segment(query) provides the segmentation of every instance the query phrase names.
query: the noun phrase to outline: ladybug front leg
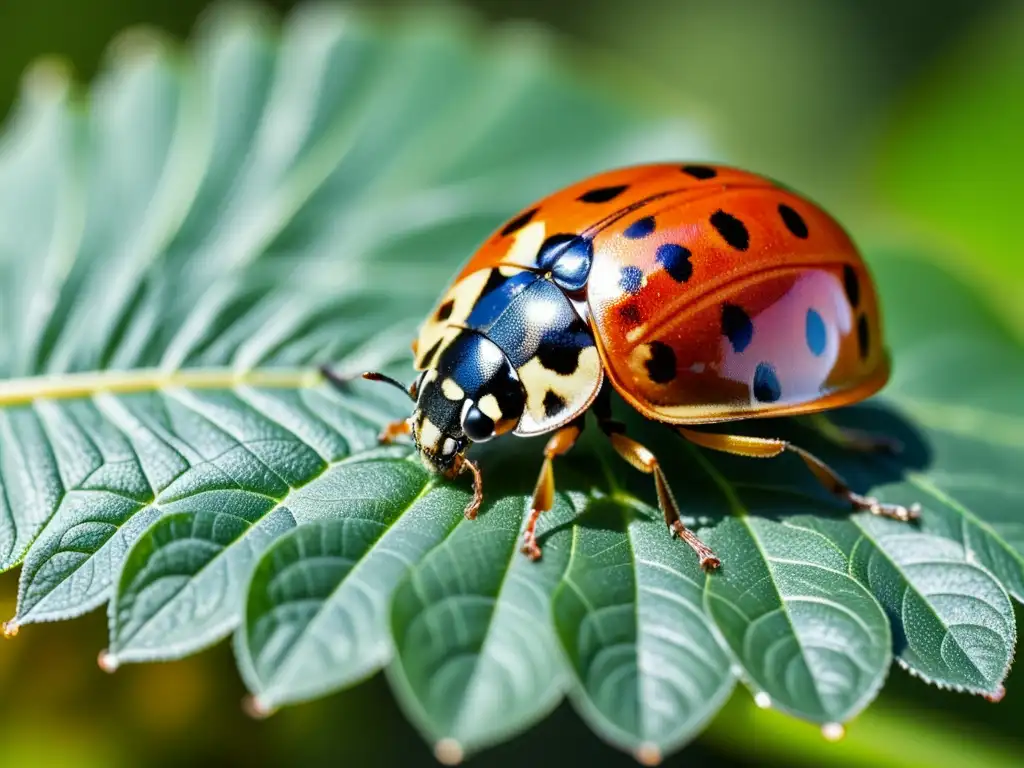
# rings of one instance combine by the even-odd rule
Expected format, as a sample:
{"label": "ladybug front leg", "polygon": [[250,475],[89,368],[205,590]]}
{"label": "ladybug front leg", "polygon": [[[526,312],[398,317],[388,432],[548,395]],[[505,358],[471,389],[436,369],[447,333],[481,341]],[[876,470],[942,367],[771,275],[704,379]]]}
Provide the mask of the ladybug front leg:
{"label": "ladybug front leg", "polygon": [[[707,571],[719,567],[720,561],[716,554],[682,523],[678,507],[659,462],[650,450],[628,437],[620,431],[604,428],[612,445],[619,454],[623,458],[638,470],[653,475],[660,507],[671,533],[685,541],[696,553],[701,567]],[[602,427],[607,427],[609,423],[602,422]]]}
{"label": "ladybug front leg", "polygon": [[408,436],[411,432],[411,426],[408,419],[399,419],[385,425],[378,436],[378,441],[383,444],[392,444],[398,437]]}
{"label": "ladybug front leg", "polygon": [[799,456],[819,481],[828,491],[851,504],[854,509],[868,511],[876,515],[903,521],[915,520],[919,515],[920,509],[917,503],[910,507],[880,502],[876,499],[855,493],[838,474],[820,459],[803,449],[784,440],[699,432],[676,426],[678,433],[692,443],[706,448],[736,455],[757,458],[773,458],[787,450]]}
{"label": "ladybug front leg", "polygon": [[544,450],[544,460],[533,495],[530,514],[524,530],[521,551],[535,561],[541,557],[541,551],[537,542],[535,529],[540,515],[544,512],[550,510],[553,504],[555,489],[553,466],[553,459],[565,454],[574,446],[583,430],[584,420],[580,418],[557,430],[549,440]]}

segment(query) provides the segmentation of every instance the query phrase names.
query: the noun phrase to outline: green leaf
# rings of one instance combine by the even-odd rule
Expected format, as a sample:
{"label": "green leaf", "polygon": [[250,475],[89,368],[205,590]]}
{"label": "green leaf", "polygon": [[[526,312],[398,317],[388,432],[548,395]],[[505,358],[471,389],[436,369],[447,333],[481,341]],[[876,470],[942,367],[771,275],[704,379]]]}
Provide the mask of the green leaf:
{"label": "green leaf", "polygon": [[[434,743],[440,760],[450,762],[468,751],[503,740],[549,713],[562,698],[567,677],[550,622],[551,596],[569,559],[571,535],[567,527],[545,538],[542,560],[535,564],[518,551],[526,498],[512,495],[484,508],[476,521],[462,521],[449,538],[414,566],[395,590],[390,622],[397,653],[389,671],[393,686],[408,715]],[[563,495],[549,515],[554,519],[571,521],[575,508]]]}
{"label": "green leaf", "polygon": [[841,723],[853,716],[871,700],[883,684],[891,658],[891,632],[884,612],[867,589],[847,573],[847,560],[840,550],[814,534],[789,524],[745,517],[723,522],[704,537],[726,562],[720,571],[707,579],[707,608],[757,694],[758,701],[819,723]]}
{"label": "green leaf", "polygon": [[657,510],[643,505],[637,509],[619,500],[596,498],[587,505],[574,532],[571,563],[555,595],[554,621],[575,678],[574,702],[588,723],[615,743],[634,752],[643,764],[652,764],[694,737],[727,699],[734,682],[729,660],[702,605],[705,575],[680,544],[668,536]]}
{"label": "green leaf", "polygon": [[376,462],[369,464],[342,465],[331,470],[311,491],[290,504],[300,518],[313,520],[277,540],[262,557],[249,583],[244,623],[236,637],[236,653],[260,709],[269,710],[281,705],[311,698],[355,682],[377,670],[390,659],[392,651],[387,614],[391,593],[410,565],[445,538],[458,521],[469,495],[457,489],[432,485],[424,470],[409,462]]}
{"label": "green leaf", "polygon": [[849,557],[851,572],[879,599],[893,625],[897,660],[914,674],[939,685],[991,695],[998,694],[1012,660],[1016,634],[1012,603],[1004,588],[988,570],[967,558],[963,546],[949,539],[914,532],[893,521],[858,514],[852,523],[811,518],[799,522],[829,537]]}
{"label": "green leaf", "polygon": [[[938,268],[915,263],[895,261],[882,272],[882,286],[890,291],[897,348],[905,350],[885,397],[915,420],[915,431],[903,436],[927,471],[912,472],[903,483],[892,483],[884,495],[895,501],[918,500],[924,508],[922,527],[926,531],[962,544],[967,554],[994,574],[1012,596],[1024,601],[1024,526],[1020,512],[1024,505],[1024,489],[1016,471],[1024,462],[1024,403],[1018,383],[1024,379],[1024,350],[1019,340],[990,312]],[[895,296],[911,285],[915,293],[935,298],[912,308]],[[917,323],[909,323],[908,313],[913,312]]]}

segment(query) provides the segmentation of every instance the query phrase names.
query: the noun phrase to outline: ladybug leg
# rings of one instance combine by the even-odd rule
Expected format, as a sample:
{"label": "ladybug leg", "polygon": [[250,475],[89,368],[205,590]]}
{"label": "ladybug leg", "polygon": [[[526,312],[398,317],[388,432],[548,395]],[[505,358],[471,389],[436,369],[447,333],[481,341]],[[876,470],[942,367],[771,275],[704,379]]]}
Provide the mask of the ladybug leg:
{"label": "ladybug leg", "polygon": [[602,422],[602,426],[616,452],[631,465],[642,472],[653,475],[660,507],[670,531],[674,535],[684,540],[694,551],[698,557],[700,566],[706,570],[712,570],[720,566],[720,560],[710,548],[700,540],[694,532],[686,528],[681,521],[678,507],[659,462],[650,450],[625,435],[614,423]]}
{"label": "ladybug leg", "polygon": [[659,463],[650,450],[625,435],[625,425],[613,419],[609,386],[605,383],[592,405],[592,409],[602,430],[620,456],[637,469],[654,477],[659,504],[671,534],[684,540],[697,554],[701,567],[710,570],[720,566],[720,561],[713,551],[698,538],[695,533],[686,528],[681,521],[678,506]]}
{"label": "ladybug leg", "polygon": [[465,508],[464,515],[467,520],[475,520],[477,516],[483,500],[482,481],[482,476],[477,464],[460,453],[456,458],[453,468],[453,476],[464,472],[468,472],[472,475],[473,481],[473,497]]}
{"label": "ladybug leg", "polygon": [[544,460],[533,495],[530,513],[524,530],[521,551],[533,560],[538,560],[541,556],[541,551],[536,539],[535,531],[539,516],[544,512],[550,510],[553,504],[555,489],[553,466],[553,460],[557,457],[565,454],[574,446],[583,430],[584,420],[580,418],[559,429],[549,440],[544,450]]}
{"label": "ladybug leg", "polygon": [[894,438],[858,429],[843,427],[835,424],[822,414],[816,414],[807,418],[808,425],[824,437],[839,446],[851,450],[868,453],[875,453],[900,454],[904,449],[903,443]]}
{"label": "ladybug leg", "polygon": [[920,507],[916,504],[910,507],[880,502],[876,499],[855,493],[838,474],[820,459],[803,449],[784,440],[699,432],[676,426],[678,433],[692,443],[706,448],[736,455],[758,458],[769,458],[777,456],[786,451],[796,454],[801,458],[817,479],[829,492],[851,504],[854,509],[868,511],[873,514],[902,521],[908,521],[919,517]]}
{"label": "ladybug leg", "polygon": [[409,420],[405,419],[400,419],[387,424],[381,431],[378,437],[378,441],[383,444],[389,444],[395,441],[396,438],[409,435],[411,431]]}

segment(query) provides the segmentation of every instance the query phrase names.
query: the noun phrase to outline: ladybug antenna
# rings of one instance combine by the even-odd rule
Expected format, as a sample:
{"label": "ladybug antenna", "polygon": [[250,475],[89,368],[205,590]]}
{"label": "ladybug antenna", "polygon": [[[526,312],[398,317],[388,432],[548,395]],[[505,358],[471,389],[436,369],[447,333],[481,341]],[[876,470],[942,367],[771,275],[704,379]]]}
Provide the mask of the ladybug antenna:
{"label": "ladybug antenna", "polygon": [[[415,398],[410,390],[405,387],[401,382],[385,374],[378,372],[369,371],[358,375],[358,377],[371,381],[377,381],[386,383],[398,389],[415,402]],[[357,376],[344,376],[337,373],[332,370],[327,366],[322,366],[320,370],[325,379],[336,388],[341,389],[347,388],[347,385]]]}

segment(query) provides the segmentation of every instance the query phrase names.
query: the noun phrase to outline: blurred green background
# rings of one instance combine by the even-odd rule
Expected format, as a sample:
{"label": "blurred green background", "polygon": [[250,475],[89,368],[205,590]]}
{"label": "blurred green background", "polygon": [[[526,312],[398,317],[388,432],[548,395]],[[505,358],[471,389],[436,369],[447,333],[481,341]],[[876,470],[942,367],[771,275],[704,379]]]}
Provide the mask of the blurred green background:
{"label": "blurred green background", "polygon": [[[477,0],[468,4],[491,23],[524,18],[552,27],[562,39],[576,66],[620,89],[625,87],[701,119],[730,160],[777,178],[821,202],[841,219],[865,248],[911,242],[919,244],[991,301],[1017,335],[1024,336],[1024,248],[1017,233],[1024,183],[1024,4],[1016,0],[730,0],[629,0]],[[182,662],[126,667],[111,677],[99,671],[92,654],[105,640],[105,616],[99,614],[56,626],[30,626],[0,650],[0,739],[6,760],[34,765],[163,765],[205,759],[225,765],[293,763],[371,765],[431,764],[430,751],[401,716],[382,680],[256,722],[242,713],[243,689],[226,645]],[[1024,738],[1019,733],[1024,697],[1011,676],[1002,704],[934,690],[895,669],[882,696],[837,745],[826,742],[814,727],[756,710],[742,689],[699,742],[668,764],[712,760],[724,765],[1024,765]],[[60,54],[83,80],[94,74],[109,40],[126,27],[143,22],[184,38],[207,5],[203,0],[0,0],[0,113],[7,113],[24,68],[41,54]],[[483,765],[557,764],[582,760],[629,766],[634,761],[601,745],[565,707],[535,730],[473,760]],[[13,615],[16,573],[0,577],[0,614]],[[269,3],[284,12],[292,2]]]}

